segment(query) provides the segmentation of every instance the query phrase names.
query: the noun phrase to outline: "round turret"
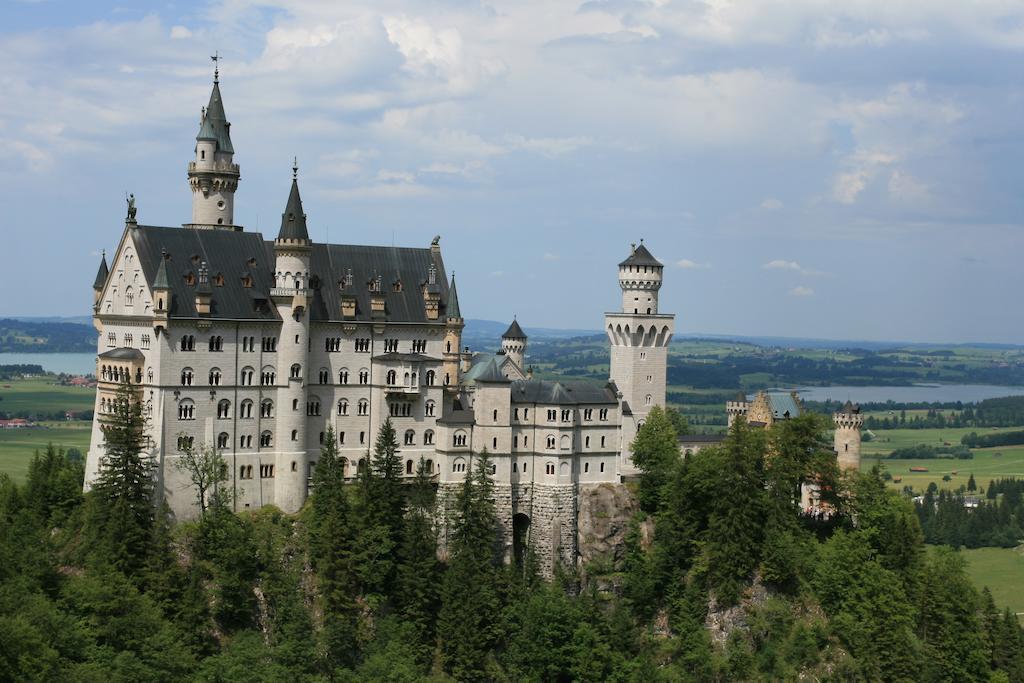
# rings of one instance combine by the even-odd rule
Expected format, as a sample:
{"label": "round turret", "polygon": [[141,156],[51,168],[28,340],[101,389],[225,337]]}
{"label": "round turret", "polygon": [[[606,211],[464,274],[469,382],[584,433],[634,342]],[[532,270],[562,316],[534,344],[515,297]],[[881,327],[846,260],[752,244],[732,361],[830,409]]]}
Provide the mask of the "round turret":
{"label": "round turret", "polygon": [[664,266],[647,250],[641,239],[640,245],[631,245],[631,255],[619,265],[619,283],[623,293],[623,312],[641,315],[658,314],[658,293],[662,284]]}
{"label": "round turret", "polygon": [[501,346],[501,351],[507,356],[523,371],[524,366],[524,361],[527,344],[527,336],[518,323],[515,318],[506,332],[502,335]]}
{"label": "round turret", "polygon": [[858,406],[848,401],[843,408],[833,414],[833,420],[835,425],[834,446],[837,456],[838,466],[843,470],[858,470],[860,465],[861,431],[864,422],[864,418]]}

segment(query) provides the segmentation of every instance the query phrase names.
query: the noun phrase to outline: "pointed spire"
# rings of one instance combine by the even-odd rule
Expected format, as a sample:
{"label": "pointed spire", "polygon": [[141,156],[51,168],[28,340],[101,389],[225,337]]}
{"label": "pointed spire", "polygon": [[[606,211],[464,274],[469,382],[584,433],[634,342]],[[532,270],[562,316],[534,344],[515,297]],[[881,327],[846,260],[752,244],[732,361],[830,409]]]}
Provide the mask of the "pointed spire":
{"label": "pointed spire", "polygon": [[233,148],[230,137],[230,124],[227,120],[219,87],[219,80],[215,71],[215,78],[209,102],[202,118],[201,127],[196,140],[211,140],[216,142],[218,152],[233,154]]}
{"label": "pointed spire", "polygon": [[518,323],[515,317],[506,332],[502,335],[502,339],[526,339],[527,336]]}
{"label": "pointed spire", "polygon": [[306,222],[306,218],[303,209],[297,181],[297,160],[293,168],[293,180],[285,211],[282,215],[282,223],[277,240],[300,240],[308,242],[309,238]]}
{"label": "pointed spire", "polygon": [[460,312],[454,272],[452,274],[446,311],[447,319],[461,319],[461,312]]}
{"label": "pointed spire", "polygon": [[101,261],[94,283],[94,291],[100,291],[104,287],[109,274],[109,269],[105,257],[105,250],[102,250]]}
{"label": "pointed spire", "polygon": [[169,283],[167,275],[166,266],[167,257],[166,250],[162,248],[160,262],[157,273],[154,280],[153,287],[154,290],[158,289],[169,290]]}

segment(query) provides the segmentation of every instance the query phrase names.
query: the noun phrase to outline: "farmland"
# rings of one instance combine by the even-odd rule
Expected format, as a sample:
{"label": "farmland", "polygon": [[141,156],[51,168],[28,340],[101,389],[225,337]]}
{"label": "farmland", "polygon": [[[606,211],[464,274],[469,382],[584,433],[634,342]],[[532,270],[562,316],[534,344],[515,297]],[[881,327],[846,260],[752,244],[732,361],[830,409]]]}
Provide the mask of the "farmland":
{"label": "farmland", "polygon": [[1016,548],[989,548],[965,549],[961,551],[967,562],[967,570],[974,583],[979,589],[987,586],[992,592],[996,605],[1008,607],[1020,616],[1024,611],[1024,594],[1020,590],[1021,580],[1024,575],[1024,545]]}
{"label": "farmland", "polygon": [[17,481],[22,481],[28,470],[29,464],[35,451],[45,449],[49,442],[66,449],[77,448],[84,457],[88,447],[92,423],[84,421],[75,422],[45,422],[39,427],[23,429],[8,429],[0,430],[0,473],[7,473]]}

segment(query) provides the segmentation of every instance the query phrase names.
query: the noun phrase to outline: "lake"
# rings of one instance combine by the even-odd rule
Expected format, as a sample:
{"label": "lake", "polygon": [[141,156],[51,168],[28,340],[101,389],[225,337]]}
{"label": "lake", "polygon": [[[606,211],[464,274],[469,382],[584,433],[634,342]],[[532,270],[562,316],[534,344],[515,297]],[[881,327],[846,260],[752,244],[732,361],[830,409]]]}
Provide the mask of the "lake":
{"label": "lake", "polygon": [[7,365],[30,364],[41,365],[45,371],[57,373],[80,374],[94,374],[96,366],[96,355],[89,353],[0,353],[0,365]]}
{"label": "lake", "polygon": [[801,398],[806,400],[823,402],[827,400],[842,401],[850,400],[855,403],[884,402],[890,400],[898,403],[925,402],[979,402],[986,399],[1013,396],[1024,395],[1024,387],[968,384],[962,385],[937,384],[894,387],[884,386],[853,386],[801,387],[797,389]]}

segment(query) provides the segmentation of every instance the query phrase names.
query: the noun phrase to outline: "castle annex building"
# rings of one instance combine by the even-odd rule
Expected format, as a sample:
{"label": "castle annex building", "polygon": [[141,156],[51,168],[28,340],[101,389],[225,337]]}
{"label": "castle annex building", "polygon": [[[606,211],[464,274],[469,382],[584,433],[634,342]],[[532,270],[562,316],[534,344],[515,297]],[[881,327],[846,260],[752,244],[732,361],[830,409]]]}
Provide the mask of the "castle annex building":
{"label": "castle annex building", "polygon": [[192,196],[191,221],[177,228],[139,225],[132,201],[124,230],[109,267],[104,256],[94,284],[94,323],[98,333],[96,414],[87,461],[86,486],[96,478],[105,451],[100,424],[112,407],[118,386],[126,382],[136,391],[148,420],[149,454],[157,465],[160,492],[176,516],[187,519],[198,511],[188,476],[176,466],[185,448],[216,447],[227,462],[229,495],[236,510],[272,504],[292,513],[305,503],[325,432],[333,427],[350,476],[355,476],[382,423],[390,416],[397,433],[407,477],[424,458],[444,500],[472,469],[472,453],[489,450],[508,557],[528,543],[548,570],[556,558],[573,563],[577,545],[576,509],[581,487],[619,481],[635,472],[628,447],[652,407],[665,404],[667,349],[674,331],[674,315],[658,312],[663,267],[641,242],[617,267],[622,301],[604,320],[611,349],[610,379],[605,383],[533,380],[524,364],[529,339],[514,320],[495,354],[473,354],[462,346],[463,321],[454,277],[447,274],[438,238],[421,248],[324,244],[311,241],[295,168],[279,229],[271,241],[234,223],[234,208],[240,177],[217,76],[187,170]]}

